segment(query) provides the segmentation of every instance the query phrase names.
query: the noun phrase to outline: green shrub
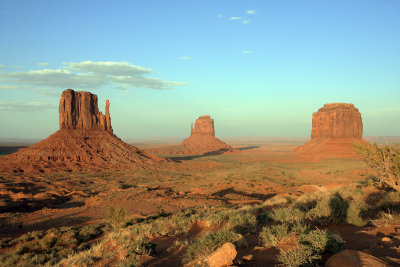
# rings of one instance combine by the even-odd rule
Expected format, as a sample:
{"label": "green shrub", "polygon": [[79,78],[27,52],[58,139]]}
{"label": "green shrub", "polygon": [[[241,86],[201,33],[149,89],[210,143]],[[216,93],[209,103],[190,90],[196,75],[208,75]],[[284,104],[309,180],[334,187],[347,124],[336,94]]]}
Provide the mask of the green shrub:
{"label": "green shrub", "polygon": [[107,212],[107,216],[106,218],[108,223],[114,227],[118,228],[119,227],[123,226],[126,222],[127,211],[121,207],[117,207],[109,206]]}
{"label": "green shrub", "polygon": [[304,219],[304,212],[296,208],[289,207],[285,207],[283,208],[278,208],[273,210],[271,216],[271,218],[275,221],[283,222],[287,222],[300,221]]}
{"label": "green shrub", "polygon": [[327,252],[335,253],[343,249],[344,242],[340,236],[336,234],[332,233],[327,230],[321,230],[317,229],[308,232],[306,231],[299,234],[297,241],[298,245],[291,250],[287,251],[281,250],[277,258],[278,261],[286,266],[314,266],[314,263],[322,258],[322,254]]}
{"label": "green shrub", "polygon": [[189,244],[185,254],[184,254],[182,259],[182,263],[186,264],[200,257],[205,256],[209,254],[214,250],[222,245],[227,242],[231,242],[234,243],[242,238],[242,236],[232,231],[227,229],[222,229],[224,230],[219,230],[203,236],[195,240]]}
{"label": "green shrub", "polygon": [[320,257],[319,255],[314,255],[312,250],[309,246],[299,245],[294,248],[288,251],[283,251],[285,250],[280,249],[280,252],[277,256],[277,261],[281,263],[285,266],[292,267],[303,266],[321,258]]}
{"label": "green shrub", "polygon": [[367,222],[362,219],[361,214],[362,212],[367,210],[368,207],[367,206],[364,202],[353,200],[352,200],[349,202],[349,206],[347,212],[346,223],[351,224],[357,226],[364,226],[366,223]]}
{"label": "green shrub", "polygon": [[321,230],[317,229],[309,232],[300,234],[297,242],[300,244],[311,247],[314,253],[320,254],[326,251],[330,252],[335,253],[339,251],[343,248],[344,244],[343,240],[338,234],[332,233],[327,230]]}
{"label": "green shrub", "polygon": [[290,234],[289,229],[289,225],[285,223],[284,224],[280,224],[276,225],[268,226],[263,227],[259,235],[259,237],[261,244],[267,247],[273,247],[278,245],[280,241],[289,236]]}
{"label": "green shrub", "polygon": [[256,216],[250,213],[246,212],[240,212],[229,218],[229,225],[236,231],[243,234],[256,231],[257,224],[257,220]]}
{"label": "green shrub", "polygon": [[95,225],[91,224],[93,225],[87,225],[83,226],[79,232],[80,241],[85,242],[99,236],[99,235],[103,234],[103,229],[104,225]]}

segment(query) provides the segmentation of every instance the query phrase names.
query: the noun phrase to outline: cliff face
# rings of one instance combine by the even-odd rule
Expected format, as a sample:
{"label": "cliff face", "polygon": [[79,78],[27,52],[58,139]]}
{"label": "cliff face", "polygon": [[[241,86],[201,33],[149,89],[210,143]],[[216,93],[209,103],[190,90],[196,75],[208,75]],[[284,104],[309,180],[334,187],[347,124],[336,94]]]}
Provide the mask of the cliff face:
{"label": "cliff face", "polygon": [[195,122],[195,126],[193,129],[193,123],[191,126],[191,135],[206,135],[215,136],[214,124],[214,120],[209,117],[211,116],[207,115],[206,115],[199,117]]}
{"label": "cliff face", "polygon": [[69,89],[62,92],[59,107],[59,117],[60,129],[71,129],[94,130],[103,130],[113,132],[111,124],[111,120],[109,112],[109,100],[106,101],[106,115],[103,115],[98,109],[98,100],[96,95],[89,92],[80,91],[79,92]]}
{"label": "cliff face", "polygon": [[312,139],[317,138],[347,138],[362,139],[363,126],[360,112],[353,104],[337,103],[333,103],[331,104],[326,104],[315,113],[313,113],[312,126],[312,131],[311,135]]}
{"label": "cliff face", "polygon": [[362,137],[363,127],[361,115],[359,111],[353,104],[339,103],[333,103],[329,104],[326,104],[315,113],[313,113],[312,124],[311,140],[303,145],[296,148],[295,151],[304,154],[319,158],[354,158],[358,157],[353,150],[353,143],[363,143]]}

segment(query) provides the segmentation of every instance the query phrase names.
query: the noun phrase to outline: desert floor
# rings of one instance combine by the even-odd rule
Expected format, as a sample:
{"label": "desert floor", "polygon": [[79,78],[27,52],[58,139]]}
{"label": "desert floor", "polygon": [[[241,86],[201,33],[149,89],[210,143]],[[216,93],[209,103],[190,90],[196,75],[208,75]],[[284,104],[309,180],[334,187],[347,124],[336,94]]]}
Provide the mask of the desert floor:
{"label": "desert floor", "polygon": [[[230,143],[239,151],[228,154],[203,156],[178,156],[164,155],[174,160],[168,168],[145,168],[128,170],[121,172],[29,174],[1,174],[0,179],[0,238],[16,238],[28,232],[66,226],[79,226],[105,222],[108,207],[122,207],[131,219],[146,218],[160,214],[169,215],[191,208],[218,207],[225,206],[231,209],[239,208],[245,205],[259,205],[273,198],[289,196],[297,197],[310,192],[322,192],[337,189],[355,188],[373,174],[362,159],[320,159],[313,157],[300,156],[291,151],[303,141],[294,140],[253,141]],[[345,241],[346,248],[367,251],[394,265],[400,257],[399,240],[393,240],[389,243],[381,243],[382,236],[397,235],[397,225],[393,224],[379,227],[350,225],[337,223],[326,227],[331,230],[338,232]],[[168,249],[175,241],[184,238],[180,235],[174,236],[151,236],[151,241],[157,245],[154,255],[141,257],[141,264],[156,266],[173,266],[179,263],[178,257]],[[274,263],[274,258],[277,253],[277,248],[266,248],[260,245],[256,234],[247,234],[248,247],[238,250],[238,260],[242,255],[252,254],[256,259],[242,266],[265,266]],[[183,235],[187,239],[195,238],[209,231],[215,230],[219,226],[210,226],[199,222],[192,225],[189,231]],[[137,145],[146,150],[152,147],[155,143],[142,143]],[[370,193],[377,189],[371,187],[362,190]],[[104,262],[96,265],[108,265]],[[2,253],[9,248],[2,248]],[[168,145],[157,143],[157,146]]]}

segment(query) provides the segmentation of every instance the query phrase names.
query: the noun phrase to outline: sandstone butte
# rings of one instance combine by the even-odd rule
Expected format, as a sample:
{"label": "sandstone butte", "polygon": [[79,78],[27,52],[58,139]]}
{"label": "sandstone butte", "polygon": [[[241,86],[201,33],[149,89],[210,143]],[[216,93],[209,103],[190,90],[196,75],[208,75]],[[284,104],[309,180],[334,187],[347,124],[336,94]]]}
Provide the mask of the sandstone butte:
{"label": "sandstone butte", "polygon": [[21,149],[15,153],[0,158],[0,172],[35,172],[78,171],[82,172],[108,170],[116,170],[131,167],[144,167],[167,161],[162,158],[148,154],[141,150],[124,142],[113,134],[109,109],[111,105],[107,99],[106,104],[106,109],[105,116],[98,108],[98,100],[96,95],[89,92],[80,91],[80,92],[69,89],[62,92],[59,107],[59,119],[60,129],[49,137],[30,147]]}
{"label": "sandstone butte", "polygon": [[348,158],[357,157],[352,147],[353,143],[361,143],[366,142],[362,140],[363,126],[361,114],[357,108],[355,108],[353,104],[341,103],[329,103],[331,104],[326,104],[315,113],[313,113],[312,122],[311,140],[296,149],[295,151],[304,154],[319,156],[323,158],[333,157]]}
{"label": "sandstone butte", "polygon": [[232,147],[215,137],[214,121],[209,115],[205,115],[200,117],[195,121],[195,125],[191,124],[191,135],[187,138],[180,144],[181,150],[180,152],[186,154],[197,154],[222,153],[235,150]]}

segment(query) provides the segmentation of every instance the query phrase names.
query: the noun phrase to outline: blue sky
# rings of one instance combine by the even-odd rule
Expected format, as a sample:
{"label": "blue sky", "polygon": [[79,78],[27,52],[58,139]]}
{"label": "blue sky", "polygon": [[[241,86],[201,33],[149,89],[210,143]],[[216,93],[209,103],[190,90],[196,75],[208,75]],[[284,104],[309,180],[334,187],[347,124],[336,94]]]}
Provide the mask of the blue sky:
{"label": "blue sky", "polygon": [[176,1],[149,0],[145,1],[35,1],[1,0],[0,7],[0,137],[44,138],[58,129],[58,103],[61,92],[65,89],[88,90],[98,95],[101,110],[106,99],[110,99],[112,124],[116,134],[122,138],[135,137],[189,136],[190,125],[199,116],[208,114],[215,118],[216,136],[310,136],[312,114],[326,103],[338,102],[353,103],[362,113],[365,136],[400,136],[400,0],[325,1],[317,0],[248,1],[241,0],[203,1],[186,0]]}

